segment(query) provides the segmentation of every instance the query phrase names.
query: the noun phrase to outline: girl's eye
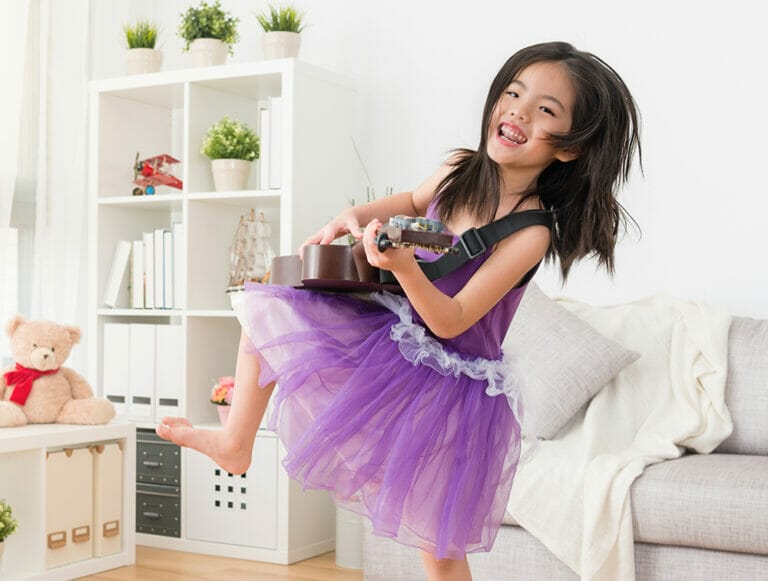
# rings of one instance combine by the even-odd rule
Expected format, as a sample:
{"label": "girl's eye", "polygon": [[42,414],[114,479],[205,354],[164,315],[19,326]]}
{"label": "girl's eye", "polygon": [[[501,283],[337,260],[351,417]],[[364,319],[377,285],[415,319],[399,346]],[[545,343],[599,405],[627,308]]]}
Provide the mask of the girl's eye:
{"label": "girl's eye", "polygon": [[37,344],[33,344],[33,348],[36,349],[38,347]]}
{"label": "girl's eye", "polygon": [[545,106],[541,106],[540,109],[544,112],[549,115],[554,116],[554,112],[549,108]]}
{"label": "girl's eye", "polygon": [[506,91],[506,94],[510,96],[511,97],[518,97],[518,95],[516,92],[512,91]]}
{"label": "girl's eye", "polygon": [[52,347],[51,350],[53,352],[55,352],[55,348]]}

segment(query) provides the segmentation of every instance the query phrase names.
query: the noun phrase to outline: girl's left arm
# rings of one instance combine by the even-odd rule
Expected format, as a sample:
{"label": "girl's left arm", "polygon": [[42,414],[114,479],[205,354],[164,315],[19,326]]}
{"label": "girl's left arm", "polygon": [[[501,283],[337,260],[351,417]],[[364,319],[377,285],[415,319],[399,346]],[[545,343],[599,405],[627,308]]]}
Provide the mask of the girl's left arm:
{"label": "girl's left arm", "polygon": [[369,262],[375,266],[392,271],[400,284],[413,307],[429,328],[436,336],[448,339],[461,334],[478,321],[521,280],[524,275],[545,256],[550,242],[550,230],[545,226],[531,226],[514,233],[498,243],[491,255],[454,297],[450,297],[435,287],[419,267],[414,257],[413,249],[389,249],[383,254],[376,249],[375,236],[381,224],[375,219],[366,228],[362,237]]}

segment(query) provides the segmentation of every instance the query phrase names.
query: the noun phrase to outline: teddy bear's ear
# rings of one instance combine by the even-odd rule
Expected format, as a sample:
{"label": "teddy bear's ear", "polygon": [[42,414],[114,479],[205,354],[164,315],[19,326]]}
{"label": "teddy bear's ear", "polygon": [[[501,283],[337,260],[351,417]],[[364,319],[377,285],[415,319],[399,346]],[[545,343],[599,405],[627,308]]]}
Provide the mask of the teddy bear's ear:
{"label": "teddy bear's ear", "polygon": [[63,328],[70,334],[72,344],[79,343],[81,336],[81,331],[79,327],[73,326],[67,326]]}
{"label": "teddy bear's ear", "polygon": [[16,315],[9,320],[6,326],[6,333],[10,339],[15,332],[20,325],[26,321],[22,315]]}

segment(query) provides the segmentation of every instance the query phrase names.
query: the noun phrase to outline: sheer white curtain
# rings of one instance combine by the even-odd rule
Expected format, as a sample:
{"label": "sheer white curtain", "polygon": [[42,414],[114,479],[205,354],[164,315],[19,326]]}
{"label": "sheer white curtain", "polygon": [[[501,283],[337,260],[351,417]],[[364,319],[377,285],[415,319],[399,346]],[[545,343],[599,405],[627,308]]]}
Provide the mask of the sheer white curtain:
{"label": "sheer white curtain", "polygon": [[[20,150],[27,163],[19,169],[24,176],[25,191],[34,201],[34,241],[31,259],[32,270],[28,301],[30,316],[86,328],[86,291],[87,183],[87,119],[89,68],[90,9],[88,0],[71,0],[64,2],[49,0],[29,0],[30,32],[37,40],[30,44],[31,57],[26,60],[27,80],[21,115],[27,131],[23,132]],[[70,355],[67,366],[84,369],[84,349],[82,345]]]}
{"label": "sheer white curtain", "polygon": [[4,7],[5,31],[0,37],[0,54],[4,55],[2,67],[3,90],[0,94],[0,135],[4,137],[0,141],[0,230],[9,228],[17,169],[22,91],[27,40],[27,24],[29,0],[21,0],[8,3]]}
{"label": "sheer white curtain", "polygon": [[20,122],[23,84],[27,49],[29,0],[19,0],[3,6],[5,30],[0,37],[0,54],[5,55],[0,64],[0,71],[3,81],[3,89],[0,94],[0,326],[0,360],[9,352],[4,331],[4,322],[18,310],[17,295],[18,273],[16,255],[16,235],[10,229],[14,203],[15,185],[17,181],[21,126]]}

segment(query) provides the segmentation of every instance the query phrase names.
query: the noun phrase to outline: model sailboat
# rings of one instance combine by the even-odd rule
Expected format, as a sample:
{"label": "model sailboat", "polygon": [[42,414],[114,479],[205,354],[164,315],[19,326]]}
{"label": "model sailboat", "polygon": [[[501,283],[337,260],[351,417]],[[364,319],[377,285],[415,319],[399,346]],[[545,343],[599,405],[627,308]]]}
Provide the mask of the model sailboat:
{"label": "model sailboat", "polygon": [[269,279],[271,265],[274,253],[270,244],[271,234],[270,224],[266,220],[263,212],[259,212],[258,217],[253,209],[248,218],[241,216],[230,249],[230,274],[227,292],[232,292],[244,290],[245,281],[266,283]]}

